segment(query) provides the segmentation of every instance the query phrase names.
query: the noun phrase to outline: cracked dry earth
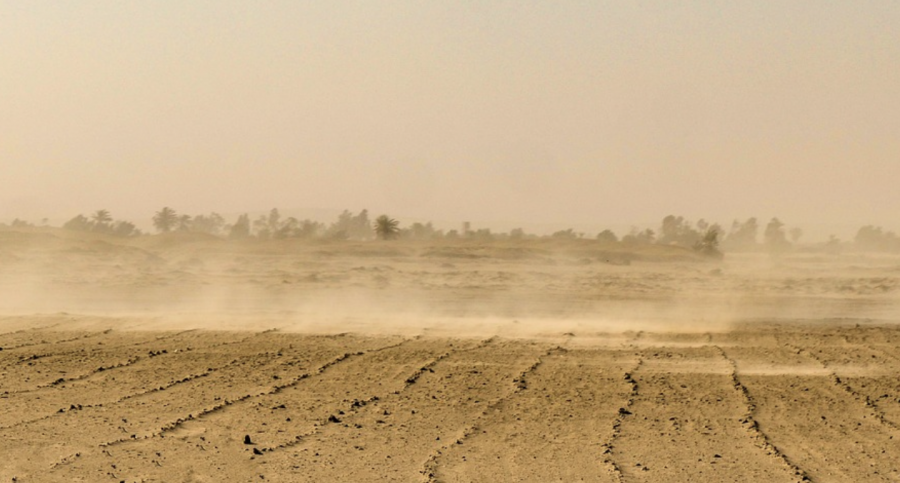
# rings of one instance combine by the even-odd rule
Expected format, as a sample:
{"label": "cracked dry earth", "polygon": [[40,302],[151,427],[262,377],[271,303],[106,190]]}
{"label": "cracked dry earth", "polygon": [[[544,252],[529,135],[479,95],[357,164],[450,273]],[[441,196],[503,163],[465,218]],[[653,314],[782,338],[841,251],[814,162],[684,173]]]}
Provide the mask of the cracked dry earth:
{"label": "cracked dry earth", "polygon": [[887,325],[747,323],[716,333],[584,333],[529,339],[297,334],[275,330],[247,332],[125,330],[117,319],[98,320],[90,330],[76,330],[63,318],[5,318],[0,343],[0,481],[33,482],[293,482],[354,481],[466,482],[471,481],[713,482],[730,481],[900,482],[900,329]]}

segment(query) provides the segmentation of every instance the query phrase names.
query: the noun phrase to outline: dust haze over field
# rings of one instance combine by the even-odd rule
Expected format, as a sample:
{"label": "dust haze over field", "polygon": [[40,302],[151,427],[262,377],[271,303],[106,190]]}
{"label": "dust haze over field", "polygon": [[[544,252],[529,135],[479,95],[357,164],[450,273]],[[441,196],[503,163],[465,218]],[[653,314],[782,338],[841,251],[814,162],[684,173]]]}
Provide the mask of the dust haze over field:
{"label": "dust haze over field", "polygon": [[0,229],[0,479],[19,482],[88,481],[687,481],[895,481],[900,475],[896,438],[900,436],[899,329],[900,257],[892,253],[812,245],[774,253],[762,250],[728,253],[721,260],[681,246],[574,238],[384,240],[230,239],[185,231],[125,238],[63,228]]}
{"label": "dust haze over field", "polygon": [[652,244],[633,245],[574,238],[401,240],[340,241],[291,239],[261,240],[230,240],[204,234],[181,232],[125,238],[64,230],[36,229],[0,231],[4,269],[0,276],[0,309],[9,314],[69,312],[157,318],[159,327],[240,328],[262,318],[283,328],[301,331],[362,331],[375,334],[424,330],[518,336],[587,330],[619,331],[648,329],[686,331],[727,330],[734,322],[761,319],[869,317],[888,320],[896,316],[896,268],[900,258],[890,253],[867,252],[833,255],[820,249],[793,253],[743,252],[729,254],[725,262],[707,259],[690,248]]}
{"label": "dust haze over field", "polygon": [[274,1],[82,2],[5,2],[0,8],[0,390],[0,482],[115,482],[384,481],[821,482],[900,482],[900,247],[896,182],[900,175],[900,3],[886,0],[863,2],[424,2]]}

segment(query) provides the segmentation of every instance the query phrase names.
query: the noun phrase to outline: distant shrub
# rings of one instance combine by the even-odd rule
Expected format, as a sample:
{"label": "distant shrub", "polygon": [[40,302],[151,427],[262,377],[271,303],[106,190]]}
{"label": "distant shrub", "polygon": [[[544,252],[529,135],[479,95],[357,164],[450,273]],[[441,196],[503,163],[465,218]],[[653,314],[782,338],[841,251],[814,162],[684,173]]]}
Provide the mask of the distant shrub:
{"label": "distant shrub", "polygon": [[571,227],[569,229],[557,231],[552,234],[550,238],[559,239],[575,239],[580,238],[580,234],[576,233]]}
{"label": "distant shrub", "polygon": [[607,229],[598,234],[596,238],[598,241],[612,243],[618,242],[618,238],[616,234],[612,231]]}
{"label": "distant shrub", "polygon": [[83,215],[79,214],[63,224],[62,228],[67,230],[76,231],[93,232],[122,237],[129,237],[141,235],[141,231],[137,229],[133,223],[121,220],[115,221],[107,210],[97,210],[90,219]]}
{"label": "distant shrub", "polygon": [[718,230],[714,228],[708,228],[701,238],[696,242],[693,247],[695,251],[707,257],[720,259],[724,256],[719,249],[719,239],[718,241],[719,234]]}
{"label": "distant shrub", "polygon": [[787,236],[784,229],[784,224],[778,218],[774,218],[767,224],[764,235],[766,246],[770,252],[776,253],[785,251],[791,248],[791,243],[787,240]]}
{"label": "distant shrub", "polygon": [[232,239],[243,239],[250,236],[250,220],[248,214],[241,214],[232,226],[225,227],[228,233],[228,237]]}
{"label": "distant shrub", "polygon": [[640,231],[634,227],[630,233],[622,238],[622,243],[631,245],[638,244],[647,244],[654,243],[655,239],[655,232],[651,229],[647,229]]}
{"label": "distant shrub", "polygon": [[860,228],[854,238],[854,242],[857,247],[864,250],[891,251],[896,250],[900,250],[900,239],[892,232],[883,230],[880,226],[867,225]]}

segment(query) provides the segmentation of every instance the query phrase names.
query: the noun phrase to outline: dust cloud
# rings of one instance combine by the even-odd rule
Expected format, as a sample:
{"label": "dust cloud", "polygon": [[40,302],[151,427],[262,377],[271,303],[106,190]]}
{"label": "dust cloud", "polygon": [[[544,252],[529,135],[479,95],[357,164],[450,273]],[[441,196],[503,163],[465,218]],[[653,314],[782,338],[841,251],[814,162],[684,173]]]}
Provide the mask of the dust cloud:
{"label": "dust cloud", "polygon": [[796,253],[774,257],[764,253],[736,253],[716,262],[675,246],[613,244],[579,239],[383,241],[227,240],[195,233],[173,233],[147,237],[119,238],[53,229],[1,232],[0,310],[8,314],[49,314],[61,312],[142,318],[154,329],[195,328],[239,330],[270,328],[309,333],[423,334],[524,337],[651,331],[703,332],[728,330],[736,324],[755,320],[782,321],[845,319],[891,320],[897,316],[898,259],[892,255]]}

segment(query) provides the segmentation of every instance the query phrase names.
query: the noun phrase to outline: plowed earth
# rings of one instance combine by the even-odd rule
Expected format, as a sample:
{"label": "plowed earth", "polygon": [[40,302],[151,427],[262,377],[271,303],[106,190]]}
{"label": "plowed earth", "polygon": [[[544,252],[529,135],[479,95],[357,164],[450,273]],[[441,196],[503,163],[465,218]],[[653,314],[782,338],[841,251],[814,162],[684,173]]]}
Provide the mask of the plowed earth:
{"label": "plowed earth", "polygon": [[890,325],[747,323],[714,333],[643,332],[571,334],[541,338],[314,335],[275,330],[243,331],[146,331],[121,329],[134,321],[122,319],[59,317],[8,317],[0,343],[0,481],[34,482],[405,481],[575,481],[640,482],[691,481],[855,482],[900,481],[900,330]]}

